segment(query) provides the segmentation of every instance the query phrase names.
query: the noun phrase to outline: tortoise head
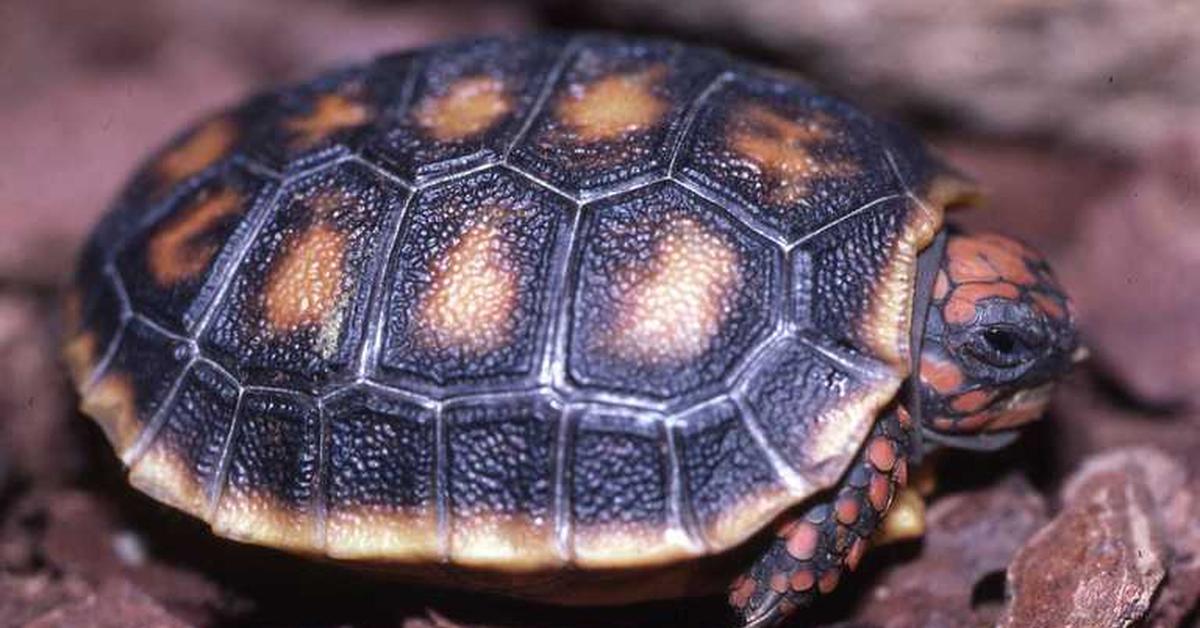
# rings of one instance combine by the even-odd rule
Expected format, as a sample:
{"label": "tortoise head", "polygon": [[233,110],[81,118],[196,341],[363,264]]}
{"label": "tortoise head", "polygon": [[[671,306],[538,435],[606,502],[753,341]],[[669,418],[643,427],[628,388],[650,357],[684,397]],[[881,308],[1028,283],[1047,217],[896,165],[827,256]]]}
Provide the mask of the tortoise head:
{"label": "tortoise head", "polygon": [[1040,417],[1048,403],[1055,380],[1064,375],[1082,355],[1070,302],[1041,255],[1020,242],[994,234],[950,233],[936,277],[925,325],[919,371],[920,414],[924,429],[934,440],[969,447],[1012,440],[999,434],[1016,436],[1012,430]]}

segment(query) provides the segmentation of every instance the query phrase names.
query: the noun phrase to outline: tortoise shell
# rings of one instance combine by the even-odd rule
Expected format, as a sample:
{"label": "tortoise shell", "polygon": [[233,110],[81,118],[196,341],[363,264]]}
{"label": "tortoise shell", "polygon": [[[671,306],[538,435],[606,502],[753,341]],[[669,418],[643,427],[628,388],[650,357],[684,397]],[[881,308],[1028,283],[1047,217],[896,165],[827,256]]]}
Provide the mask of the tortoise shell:
{"label": "tortoise shell", "polygon": [[137,173],[87,243],[69,299],[65,352],[86,411],[99,422],[139,490],[210,523],[217,534],[244,541],[341,559],[414,564],[441,562],[511,571],[651,566],[722,551],[745,540],[786,509],[835,484],[911,370],[909,343],[916,256],[941,227],[943,208],[968,190],[909,136],[802,82],[707,50],[659,40],[584,35],[475,41],[392,55],[257,96],[203,120],[168,143]]}

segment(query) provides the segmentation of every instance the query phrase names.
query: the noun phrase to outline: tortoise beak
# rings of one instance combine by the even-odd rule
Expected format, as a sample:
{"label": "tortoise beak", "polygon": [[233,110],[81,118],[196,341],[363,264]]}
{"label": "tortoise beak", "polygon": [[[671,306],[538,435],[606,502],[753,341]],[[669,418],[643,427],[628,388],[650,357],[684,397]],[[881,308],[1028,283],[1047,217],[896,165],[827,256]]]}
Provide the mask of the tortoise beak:
{"label": "tortoise beak", "polygon": [[1019,390],[997,404],[989,410],[994,416],[984,429],[992,431],[1013,429],[1038,419],[1043,415],[1051,399],[1054,388],[1054,383],[1050,382],[1033,388]]}

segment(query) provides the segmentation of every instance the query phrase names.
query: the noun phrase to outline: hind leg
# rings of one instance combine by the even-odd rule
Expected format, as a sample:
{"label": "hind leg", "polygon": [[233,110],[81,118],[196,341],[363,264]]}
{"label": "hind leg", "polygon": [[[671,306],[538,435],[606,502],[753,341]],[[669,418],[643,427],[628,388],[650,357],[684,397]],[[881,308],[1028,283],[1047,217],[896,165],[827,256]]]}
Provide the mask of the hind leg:
{"label": "hind leg", "polygon": [[872,535],[888,510],[895,490],[906,482],[913,425],[906,411],[901,407],[883,416],[875,425],[870,436],[830,499],[816,504],[784,519],[763,555],[730,586],[730,602],[746,628],[775,626],[792,613],[811,604],[817,598],[832,591],[845,574],[856,568]]}

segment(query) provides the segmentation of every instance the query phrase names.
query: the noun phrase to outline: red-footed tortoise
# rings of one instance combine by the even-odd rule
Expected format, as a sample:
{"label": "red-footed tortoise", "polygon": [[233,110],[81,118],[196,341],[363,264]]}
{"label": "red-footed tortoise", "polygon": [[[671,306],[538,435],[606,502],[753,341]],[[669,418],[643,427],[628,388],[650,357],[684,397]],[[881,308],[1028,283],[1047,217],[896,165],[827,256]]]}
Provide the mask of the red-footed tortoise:
{"label": "red-footed tortoise", "polygon": [[[729,596],[742,624],[768,625],[830,590],[855,567],[915,456],[933,444],[996,447],[1043,410],[1052,381],[1067,370],[1077,343],[1069,303],[1039,254],[1003,236],[961,234],[942,224],[945,208],[974,200],[973,184],[932,158],[914,138],[801,81],[706,50],[659,40],[585,35],[475,41],[387,56],[249,99],[182,132],[139,171],[87,243],[67,304],[65,353],[85,411],[97,420],[142,492],[208,522],[218,535],[300,553],[379,566],[429,581],[563,603],[607,603],[703,593],[734,580]],[[763,549],[747,561],[730,559],[749,543]]]}

